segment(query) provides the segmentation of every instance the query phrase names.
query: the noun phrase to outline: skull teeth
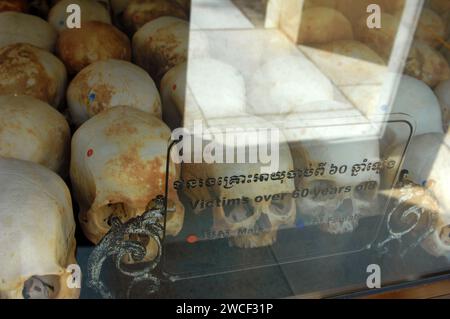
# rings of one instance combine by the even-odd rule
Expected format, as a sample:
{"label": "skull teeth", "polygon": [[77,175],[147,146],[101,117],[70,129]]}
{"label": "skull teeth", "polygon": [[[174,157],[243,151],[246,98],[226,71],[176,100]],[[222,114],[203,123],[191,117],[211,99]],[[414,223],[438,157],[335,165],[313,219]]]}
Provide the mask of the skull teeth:
{"label": "skull teeth", "polygon": [[257,248],[269,246],[275,243],[277,235],[277,231],[272,231],[254,235],[249,235],[234,237],[230,239],[229,243],[231,247],[246,248]]}

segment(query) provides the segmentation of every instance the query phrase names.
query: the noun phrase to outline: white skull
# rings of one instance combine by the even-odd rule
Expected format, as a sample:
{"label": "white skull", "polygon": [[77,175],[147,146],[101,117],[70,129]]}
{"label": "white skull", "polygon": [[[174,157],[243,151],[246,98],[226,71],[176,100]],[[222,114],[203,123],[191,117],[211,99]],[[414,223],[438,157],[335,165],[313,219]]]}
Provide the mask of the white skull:
{"label": "white skull", "polygon": [[252,114],[260,115],[263,114],[284,114],[303,110],[303,106],[312,102],[323,101],[329,101],[334,99],[334,90],[331,83],[312,63],[302,56],[282,56],[266,63],[259,69],[254,74],[248,88],[249,109]]}
{"label": "white skull", "polygon": [[[236,156],[234,163],[187,164],[183,165],[183,180],[200,179],[206,180],[210,177],[217,180],[227,177],[237,176],[240,182],[229,188],[217,183],[209,189],[203,189],[190,191],[186,188],[185,193],[193,203],[198,200],[211,201],[223,200],[235,201],[228,205],[215,205],[212,209],[214,221],[212,231],[217,237],[229,237],[229,245],[241,248],[252,248],[268,246],[276,242],[278,230],[282,227],[292,226],[295,222],[296,214],[295,200],[291,197],[295,189],[294,181],[287,179],[282,181],[270,179],[249,184],[241,180],[248,178],[252,179],[256,176],[261,176],[263,164],[260,160],[256,163],[236,163]],[[246,117],[228,119],[224,121],[220,119],[209,121],[210,127],[223,132],[232,129],[241,129],[241,131],[228,132],[226,136],[227,140],[215,139],[216,145],[220,147],[230,147],[234,150],[235,155],[247,145],[260,148],[266,146],[273,141],[280,150],[270,150],[279,154],[279,167],[266,176],[284,171],[288,172],[293,169],[293,162],[289,147],[285,141],[284,136],[279,135],[276,141],[260,138],[255,140],[253,134],[260,129],[275,129],[272,125],[258,118],[245,116]],[[234,139],[233,145],[228,144],[228,138]],[[246,148],[245,153],[248,159],[250,149]],[[254,200],[259,196],[261,201]],[[244,126],[246,130],[242,131]]]}
{"label": "white skull", "polygon": [[[409,76],[404,75],[401,79],[392,108],[391,113],[403,113],[412,117],[416,125],[415,135],[419,135],[427,133],[442,133],[442,117],[438,99],[431,89],[423,82]],[[387,130],[387,136],[385,140],[385,144],[382,148],[382,154],[388,154],[391,148],[401,142],[406,142],[409,137],[409,131],[400,128],[402,127],[390,125]]]}
{"label": "white skull", "polygon": [[[450,173],[450,166],[449,162],[450,156],[450,136],[447,132],[447,136],[441,133],[430,133],[413,137],[406,154],[402,169],[408,170],[408,176],[414,183],[425,186],[429,189],[439,204],[438,222],[434,231],[422,244],[423,248],[433,255],[450,257],[450,198],[447,193],[450,188],[450,181],[448,177]],[[399,160],[402,153],[402,146],[397,146],[390,155],[393,158]]]}
{"label": "white skull", "polygon": [[447,131],[450,124],[450,80],[446,80],[448,81],[441,82],[435,90],[435,93],[438,98],[441,108],[441,109],[443,124],[444,131]]}
{"label": "white skull", "polygon": [[53,52],[57,37],[57,32],[51,25],[41,18],[27,14],[15,12],[4,12],[0,14],[0,48],[15,43],[27,43],[49,51]]}
{"label": "white skull", "polygon": [[423,81],[428,85],[433,88],[442,81],[444,81],[450,78],[450,67],[444,56],[438,51],[427,44],[415,39],[412,45],[405,66],[404,73]]}
{"label": "white skull", "polygon": [[[76,197],[80,207],[79,219],[83,230],[88,239],[97,244],[109,230],[108,219],[112,216],[119,217],[123,222],[142,214],[146,211],[148,205],[159,195],[165,195],[166,158],[169,140],[171,133],[169,128],[159,119],[147,113],[134,108],[118,106],[107,110],[95,116],[83,124],[75,133],[72,140],[71,179]],[[181,230],[184,216],[184,209],[173,188],[169,188],[167,225],[166,234],[175,235]],[[169,185],[177,179],[177,169],[171,162],[169,176]]]}
{"label": "white skull", "polygon": [[163,16],[168,16],[183,19],[187,19],[187,15],[182,7],[174,1],[160,0],[130,0],[123,14],[123,24],[131,35],[147,23]]}
{"label": "white skull", "polygon": [[123,33],[112,25],[97,21],[88,21],[80,28],[66,29],[60,33],[57,43],[57,50],[58,56],[65,64],[70,74],[75,74],[79,72],[87,66],[97,61],[111,59],[131,61],[131,44],[129,38]]}
{"label": "white skull", "polygon": [[161,117],[161,102],[159,93],[154,82],[144,70],[129,62],[118,60],[105,60],[96,62],[83,69],[72,81],[69,86],[67,93],[67,100],[72,120],[76,125],[80,125],[91,117],[107,109],[117,106],[125,105],[136,108],[149,113],[157,117]]}
{"label": "white skull", "polygon": [[197,55],[203,54],[208,48],[207,40],[202,36],[195,36],[193,43],[189,37],[189,24],[187,21],[173,17],[162,17],[147,23],[135,33],[132,40],[133,54],[136,63],[149,72],[152,77],[158,83],[167,71],[177,65],[187,61],[188,53],[188,42],[190,41],[189,46],[194,46]]}
{"label": "white skull", "polygon": [[185,109],[186,94],[190,94],[186,90],[187,63],[181,63],[169,70],[164,76],[161,81],[160,90],[163,108],[163,120],[173,129],[181,126],[184,115]]}
{"label": "white skull", "polygon": [[[297,188],[301,194],[303,190],[308,189],[308,194],[300,195],[296,201],[298,213],[304,220],[304,225],[319,225],[322,230],[331,234],[342,234],[355,231],[361,218],[376,214],[377,198],[380,180],[378,172],[372,169],[366,170],[368,164],[379,162],[379,147],[378,140],[369,138],[360,140],[336,141],[318,138],[317,140],[290,142],[291,150],[294,160],[294,168],[303,170],[303,177],[297,180]],[[353,164],[365,164],[359,167],[360,171],[353,172]],[[318,169],[322,162],[324,168],[323,175]],[[337,168],[337,172],[332,169],[333,164]],[[353,130],[350,125],[347,130]],[[345,172],[343,166],[348,166]],[[307,171],[312,168],[311,173]]]}
{"label": "white skull", "polygon": [[[238,70],[231,66],[218,60],[207,58],[201,59],[193,59],[189,61],[188,73],[186,71],[187,63],[180,64],[168,71],[161,81],[161,90],[163,97],[164,111],[168,113],[165,117],[170,120],[170,116],[184,116],[186,107],[189,110],[185,113],[193,112],[190,108],[195,104],[195,108],[199,110],[205,119],[232,117],[245,114],[246,102],[246,93],[245,82],[243,77]],[[188,84],[188,92],[186,92],[186,80]],[[210,87],[205,91],[204,87]],[[190,105],[185,105],[187,101]]]}
{"label": "white skull", "polygon": [[0,271],[0,298],[79,298],[80,288],[73,288],[70,284],[74,278],[67,269],[68,265],[76,264],[75,255],[76,244],[74,234],[75,230],[70,193],[63,180],[51,171],[39,165],[30,162],[0,157],[0,257],[2,264]]}
{"label": "white skull", "polygon": [[70,143],[70,129],[63,115],[47,104],[34,98],[26,96],[13,96],[0,96],[0,156],[30,161],[43,165],[56,172],[61,172],[64,168],[64,164],[68,164],[68,160],[67,156]]}
{"label": "white skull", "polygon": [[66,22],[68,18],[72,13],[67,11],[67,7],[72,4],[76,4],[80,6],[81,12],[81,23],[88,21],[100,21],[106,23],[111,23],[111,17],[106,7],[97,1],[89,0],[61,0],[52,7],[48,15],[48,21],[57,31],[61,31],[67,28]]}
{"label": "white skull", "polygon": [[66,85],[67,76],[64,64],[49,52],[38,48],[28,44],[13,44],[0,49],[0,95],[14,94],[15,95],[27,95],[32,96],[48,103],[56,108],[59,106],[64,96]]}

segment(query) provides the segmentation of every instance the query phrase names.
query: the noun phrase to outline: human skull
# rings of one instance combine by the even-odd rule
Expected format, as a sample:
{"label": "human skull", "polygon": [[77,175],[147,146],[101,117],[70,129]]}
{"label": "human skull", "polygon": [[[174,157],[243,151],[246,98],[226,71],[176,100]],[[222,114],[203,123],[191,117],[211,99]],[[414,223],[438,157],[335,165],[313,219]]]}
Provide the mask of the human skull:
{"label": "human skull", "polygon": [[76,74],[85,67],[97,61],[111,59],[115,59],[131,61],[131,46],[130,41],[126,35],[110,24],[97,21],[89,21],[83,24],[81,28],[67,29],[61,32],[57,42],[57,51],[58,55],[65,64],[69,73]]}
{"label": "human skull", "polygon": [[[368,138],[359,140],[337,141],[322,139],[306,141],[291,141],[290,143],[295,169],[300,169],[305,172],[312,167],[311,175],[303,177],[297,180],[297,189],[302,191],[308,188],[308,195],[300,196],[296,199],[298,213],[303,220],[304,225],[320,225],[321,230],[328,233],[337,235],[352,232],[358,227],[359,219],[376,214],[377,203],[380,180],[379,173],[373,169],[368,169],[368,164],[379,162],[379,145],[377,139]],[[324,170],[322,175],[317,169],[323,163]],[[353,164],[360,164],[359,171],[353,169]],[[332,165],[339,170],[334,172]],[[345,165],[347,169],[343,170]]]}
{"label": "human skull", "polygon": [[[166,171],[166,156],[171,133],[169,128],[159,119],[147,113],[134,108],[117,106],[95,116],[83,124],[75,133],[72,140],[72,151],[70,175],[75,195],[80,206],[79,219],[83,230],[88,239],[97,244],[110,228],[108,223],[111,216],[117,217],[124,222],[145,212],[149,203],[159,195],[164,195]],[[168,210],[166,234],[175,236],[181,230],[184,216],[184,209],[174,189],[169,187],[168,202]],[[177,169],[171,161],[169,175],[169,185],[177,179]]]}
{"label": "human skull", "polygon": [[186,94],[189,94],[186,91],[187,63],[181,63],[169,70],[164,76],[161,81],[160,90],[163,108],[163,120],[173,129],[181,126],[184,115],[185,108]]}
{"label": "human skull", "polygon": [[438,98],[441,108],[441,109],[443,124],[444,131],[447,131],[450,124],[450,80],[446,80],[448,81],[441,82],[435,90],[435,93]]}
{"label": "human skull", "polygon": [[[192,108],[195,103],[195,109],[199,111],[205,119],[209,119],[238,116],[245,114],[246,102],[246,89],[244,79],[240,72],[233,67],[219,60],[209,58],[193,59],[186,63],[181,64],[168,71],[161,81],[161,92],[163,97],[164,111],[169,113],[164,117],[170,119],[171,115],[184,117],[185,108],[189,109],[186,113],[192,112]],[[207,86],[210,86],[208,90],[203,89]],[[186,91],[186,82],[188,83]]]}
{"label": "human skull", "polygon": [[448,63],[445,58],[441,53],[425,43],[417,40],[415,40],[412,45],[405,66],[405,74],[409,75],[423,81],[432,88],[436,87],[437,84],[450,78],[450,68]]}
{"label": "human skull", "polygon": [[136,63],[149,72],[152,77],[158,83],[165,73],[173,67],[187,61],[188,54],[189,24],[187,21],[173,17],[162,17],[147,23],[135,33],[132,40],[133,54]]}
{"label": "human skull", "polygon": [[129,2],[129,0],[110,0],[111,8],[114,15],[118,15],[122,13],[126,8]]}
{"label": "human skull", "polygon": [[56,108],[59,106],[64,96],[66,84],[67,76],[64,64],[49,52],[28,44],[13,44],[0,49],[0,95],[14,94],[15,95],[29,95],[48,103]]}
{"label": "human skull", "polygon": [[52,7],[48,15],[48,22],[59,32],[67,28],[66,21],[71,13],[67,13],[67,7],[72,4],[80,5],[81,13],[81,24],[87,21],[98,21],[111,24],[111,18],[107,8],[98,1],[88,0],[61,0]]}
{"label": "human skull", "polygon": [[175,0],[175,2],[179,4],[185,11],[189,16],[191,5],[191,0]]}
{"label": "human skull", "polygon": [[0,158],[0,259],[2,263],[0,270],[0,298],[12,299],[33,298],[55,298],[62,299],[79,297],[80,289],[70,285],[74,278],[68,270],[68,265],[76,265],[75,254],[76,244],[74,234],[75,230],[70,193],[63,180],[54,173],[43,166],[34,163],[13,159]]}
{"label": "human skull", "polygon": [[155,84],[151,78],[144,70],[129,62],[126,61],[112,60],[99,61],[92,64],[82,70],[71,82],[67,91],[67,100],[72,120],[76,125],[80,125],[91,117],[107,109],[117,106],[125,105],[139,109],[160,118],[162,113],[160,96]]}
{"label": "human skull", "polygon": [[70,129],[63,115],[47,104],[32,97],[26,96],[13,96],[0,96],[0,156],[7,158],[14,158],[34,162],[42,165],[56,172],[61,172],[64,168],[64,164],[68,164],[68,160],[67,156],[70,142]]}
{"label": "human skull", "polygon": [[[409,76],[404,75],[401,79],[392,108],[391,113],[401,113],[406,114],[413,118],[416,126],[415,135],[419,135],[427,133],[442,133],[442,117],[438,99],[431,89],[422,81],[416,79]],[[409,138],[410,132],[399,126],[389,125],[386,130],[387,132],[385,140],[382,146],[382,151],[383,155],[388,154],[394,146],[402,142],[406,142]]]}
{"label": "human skull", "polygon": [[287,55],[272,60],[266,63],[259,69],[254,74],[248,88],[249,113],[257,115],[272,114],[287,114],[293,112],[304,111],[304,106],[311,103],[325,100],[329,101],[334,99],[334,89],[331,83],[312,63],[302,56]]}
{"label": "human skull", "polygon": [[187,20],[187,15],[182,7],[174,1],[160,0],[130,0],[123,14],[123,22],[129,33],[133,34],[148,22],[152,21],[160,17],[169,16]]}
{"label": "human skull", "polygon": [[[449,162],[450,154],[450,136],[448,132],[446,136],[441,133],[429,133],[413,137],[406,154],[402,169],[408,170],[408,176],[414,183],[425,186],[432,194],[439,204],[439,208],[437,218],[437,224],[432,234],[422,243],[422,247],[431,254],[437,256],[445,256],[450,257],[450,199],[448,195],[450,184],[448,177],[450,173],[450,166]],[[404,148],[400,145],[391,152],[390,157],[398,161],[401,157]]]}
{"label": "human skull", "polygon": [[446,39],[446,25],[441,17],[431,9],[424,8],[421,13],[421,14],[415,34],[415,38],[424,42],[434,48],[437,48],[441,46],[441,43],[439,39]]}
{"label": "human skull", "polygon": [[[291,197],[295,187],[292,179],[287,179],[282,181],[269,179],[248,184],[240,179],[245,178],[258,178],[263,171],[264,164],[261,160],[251,163],[238,162],[236,154],[243,151],[248,159],[250,155],[250,149],[254,150],[263,148],[271,145],[271,152],[279,154],[279,160],[278,167],[271,170],[266,176],[285,171],[287,172],[293,170],[293,162],[289,147],[280,131],[270,124],[258,118],[245,116],[241,118],[235,117],[208,121],[209,125],[221,136],[214,135],[212,140],[217,148],[225,147],[233,149],[235,157],[233,163],[226,163],[222,160],[211,163],[192,163],[183,165],[183,180],[196,179],[212,179],[216,180],[233,177],[237,177],[242,181],[230,187],[217,183],[208,190],[204,191],[195,189],[191,191],[185,188],[185,193],[192,202],[199,200],[210,201],[215,201],[219,200],[232,201],[229,205],[216,205],[212,208],[213,218],[212,233],[217,234],[225,234],[229,239],[230,246],[242,248],[254,248],[268,246],[276,242],[278,229],[294,225],[296,216],[295,200]],[[259,130],[273,130],[278,133],[270,138],[252,135]],[[211,145],[204,145],[206,150]],[[203,209],[197,209],[198,214]]]}
{"label": "human skull", "polygon": [[27,43],[52,52],[54,49],[57,38],[57,32],[51,25],[41,18],[32,15],[16,12],[4,12],[0,14],[0,48],[11,44],[20,43]]}
{"label": "human skull", "polygon": [[352,25],[344,15],[340,12],[331,8],[323,7],[314,7],[303,10],[302,15],[297,43],[302,44],[323,44],[339,40],[353,40],[353,34]]}
{"label": "human skull", "polygon": [[367,23],[367,15],[364,14],[360,16],[353,26],[354,34],[356,40],[360,41],[368,46],[381,56],[385,61],[389,61],[390,56],[395,40],[400,22],[399,17],[383,12],[381,15],[381,22],[382,28],[368,28]]}

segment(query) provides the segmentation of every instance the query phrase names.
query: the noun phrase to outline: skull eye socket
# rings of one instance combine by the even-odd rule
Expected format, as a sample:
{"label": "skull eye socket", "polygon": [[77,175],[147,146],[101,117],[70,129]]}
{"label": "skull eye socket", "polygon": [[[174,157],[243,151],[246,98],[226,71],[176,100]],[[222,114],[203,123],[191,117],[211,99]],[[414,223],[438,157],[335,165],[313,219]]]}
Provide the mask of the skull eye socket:
{"label": "skull eye socket", "polygon": [[22,292],[24,299],[51,299],[56,297],[60,289],[59,284],[59,277],[55,275],[50,275],[46,276],[33,276],[28,279],[24,284]]}
{"label": "skull eye socket", "polygon": [[127,213],[125,207],[123,203],[110,203],[102,207],[102,216],[103,222],[105,226],[110,227],[111,225],[111,218],[113,217],[117,217],[122,221],[127,220]]}
{"label": "skull eye socket", "polygon": [[374,181],[367,181],[362,183],[361,183],[357,186],[356,187],[354,193],[354,199],[365,201],[370,201],[374,200],[377,194],[378,190],[378,183]]}
{"label": "skull eye socket", "polygon": [[269,207],[269,212],[276,215],[280,216],[284,216],[288,215],[291,211],[293,205],[292,196],[291,194],[282,194],[283,196],[281,200],[272,200]]}
{"label": "skull eye socket", "polygon": [[313,200],[319,202],[328,201],[336,197],[337,191],[336,184],[334,181],[328,180],[314,180],[316,181],[312,181],[309,185],[310,190],[314,195]]}
{"label": "skull eye socket", "polygon": [[255,215],[255,211],[253,207],[249,203],[245,203],[243,204],[238,205],[226,206],[224,208],[224,213],[227,220],[231,223],[238,223],[243,222]]}

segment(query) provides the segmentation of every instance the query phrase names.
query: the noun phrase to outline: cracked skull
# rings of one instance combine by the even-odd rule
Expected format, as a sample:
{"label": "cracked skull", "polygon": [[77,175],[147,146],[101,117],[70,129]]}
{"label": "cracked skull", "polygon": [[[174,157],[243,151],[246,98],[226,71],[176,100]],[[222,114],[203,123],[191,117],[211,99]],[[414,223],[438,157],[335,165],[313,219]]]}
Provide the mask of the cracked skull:
{"label": "cracked skull", "polygon": [[80,289],[69,285],[74,280],[68,269],[70,265],[76,265],[75,254],[76,244],[74,234],[75,230],[70,193],[67,187],[59,176],[40,165],[15,159],[0,158],[0,259],[2,263],[0,270],[0,298],[13,299],[32,298],[36,299],[53,298],[58,299],[79,297]]}
{"label": "cracked skull", "polygon": [[[79,219],[85,235],[94,243],[98,243],[101,239],[110,229],[110,217],[117,217],[123,222],[144,213],[153,199],[165,193],[166,159],[170,130],[161,120],[145,112],[129,107],[120,107],[115,107],[95,116],[83,124],[74,135],[72,142],[71,179],[76,198],[80,206]],[[184,216],[184,209],[175,192],[170,190],[168,197],[168,210],[166,234],[175,236],[181,230]],[[169,183],[173,183],[177,176],[177,168],[171,162],[169,176]]]}

